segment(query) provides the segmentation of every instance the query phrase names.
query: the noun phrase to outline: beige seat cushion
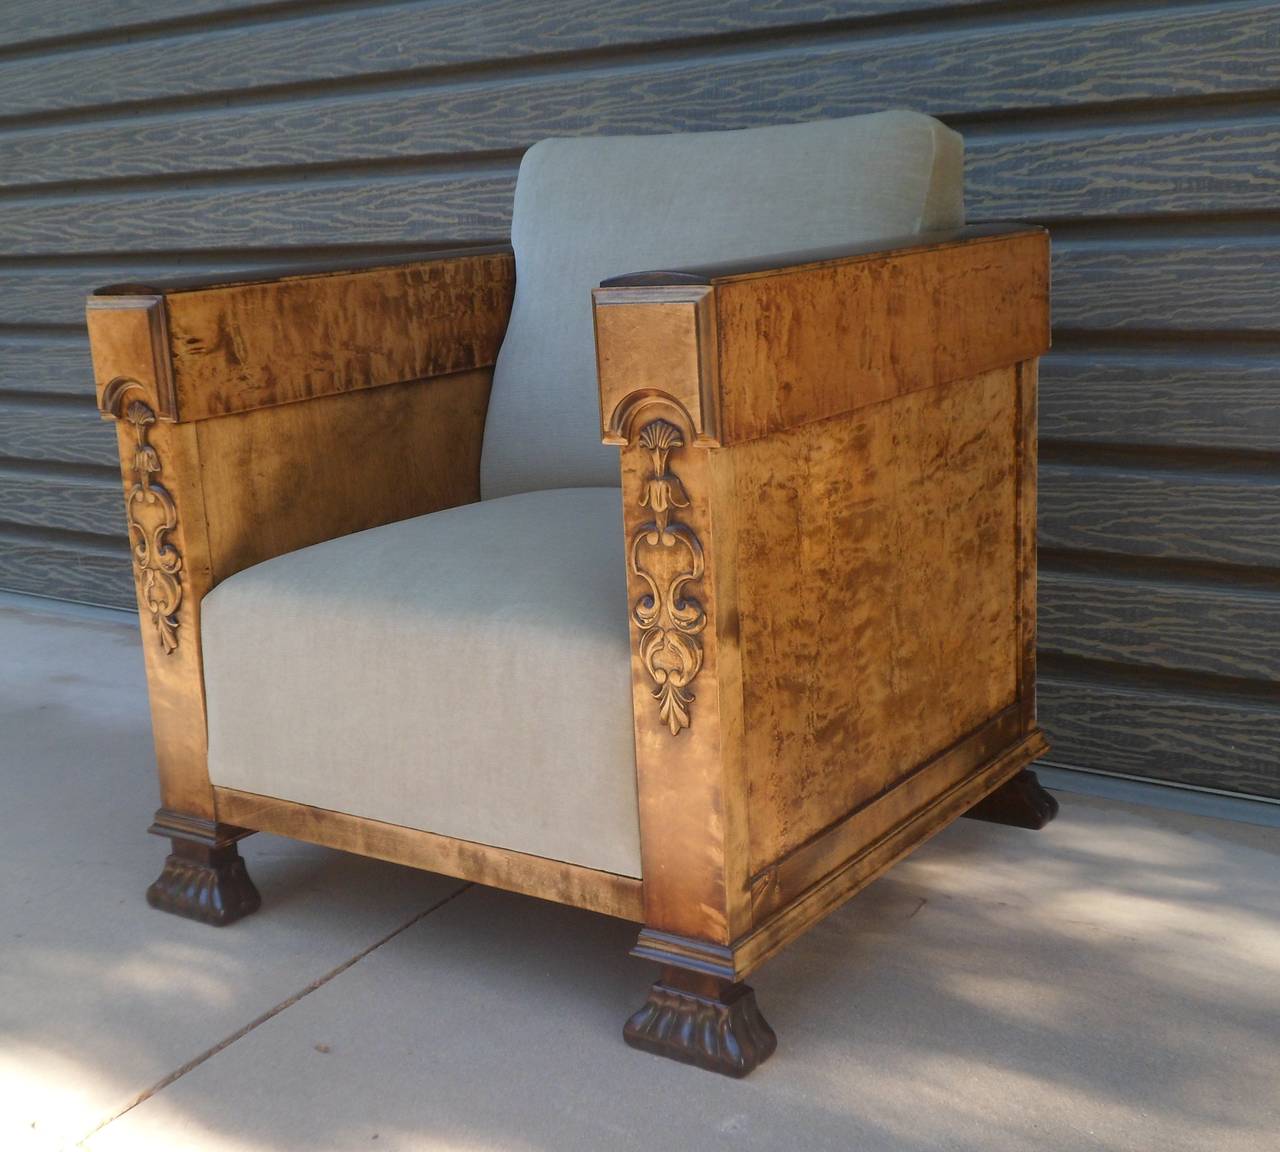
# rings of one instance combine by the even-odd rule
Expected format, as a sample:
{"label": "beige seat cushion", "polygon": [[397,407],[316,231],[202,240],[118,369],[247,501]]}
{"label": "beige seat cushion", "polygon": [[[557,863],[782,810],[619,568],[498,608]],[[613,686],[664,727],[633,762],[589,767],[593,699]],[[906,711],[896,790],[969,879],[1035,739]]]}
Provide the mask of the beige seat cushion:
{"label": "beige seat cushion", "polygon": [[619,490],[612,488],[575,488],[527,493],[458,508],[347,536],[265,562],[227,579],[204,600],[202,630],[208,707],[210,776],[215,784],[627,875],[640,877],[626,587]]}

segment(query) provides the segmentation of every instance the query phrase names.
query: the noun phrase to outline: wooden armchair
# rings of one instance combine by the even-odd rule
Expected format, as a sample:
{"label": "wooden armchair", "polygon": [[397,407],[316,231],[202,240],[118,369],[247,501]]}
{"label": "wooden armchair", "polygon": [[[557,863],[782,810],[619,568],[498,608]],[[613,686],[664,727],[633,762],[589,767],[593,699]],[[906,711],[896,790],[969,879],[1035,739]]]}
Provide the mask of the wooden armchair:
{"label": "wooden armchair", "polygon": [[1035,721],[1035,359],[1048,347],[1048,237],[1032,227],[962,228],[960,138],[922,115],[888,113],[842,121],[704,135],[543,142],[522,164],[510,250],[468,250],[365,270],[264,280],[103,289],[87,305],[100,410],[117,423],[163,801],[151,830],[173,843],[150,903],[211,924],[228,924],[260,904],[235,844],[252,830],[268,831],[592,909],[643,924],[634,953],[662,964],[662,978],[624,1033],[631,1044],[735,1076],[749,1072],[776,1044],[743,978],[909,851],[962,813],[1037,828],[1055,811],[1026,766],[1046,748]]}

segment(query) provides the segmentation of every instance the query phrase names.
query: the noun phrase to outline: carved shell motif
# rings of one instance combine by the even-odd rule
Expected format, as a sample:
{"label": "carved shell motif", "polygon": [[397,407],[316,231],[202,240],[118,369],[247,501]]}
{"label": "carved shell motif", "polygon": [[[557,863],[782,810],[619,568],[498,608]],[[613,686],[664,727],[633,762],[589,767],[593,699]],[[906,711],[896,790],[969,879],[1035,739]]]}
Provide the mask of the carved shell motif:
{"label": "carved shell motif", "polygon": [[705,567],[702,545],[690,527],[672,518],[674,510],[688,507],[690,502],[680,478],[668,470],[669,454],[684,444],[680,429],[663,419],[648,423],[639,434],[639,444],[651,454],[651,473],[645,482],[639,505],[652,511],[654,519],[638,528],[630,545],[630,569],[649,589],[633,606],[633,617],[640,630],[639,655],[655,686],[651,692],[658,704],[659,717],[674,736],[691,724],[690,706],[695,698],[689,687],[702,668],[703,649],[698,636],[707,622],[700,601],[687,594],[687,587],[701,578]]}
{"label": "carved shell motif", "polygon": [[133,463],[136,481],[125,500],[135,576],[141,597],[156,629],[162,650],[167,654],[177,650],[179,621],[177,615],[182,599],[182,558],[177,548],[166,538],[177,526],[177,510],[169,493],[152,479],[162,469],[155,447],[148,443],[148,428],[157,420],[154,411],[142,401],[134,400],[127,405],[123,418],[134,428],[135,444]]}

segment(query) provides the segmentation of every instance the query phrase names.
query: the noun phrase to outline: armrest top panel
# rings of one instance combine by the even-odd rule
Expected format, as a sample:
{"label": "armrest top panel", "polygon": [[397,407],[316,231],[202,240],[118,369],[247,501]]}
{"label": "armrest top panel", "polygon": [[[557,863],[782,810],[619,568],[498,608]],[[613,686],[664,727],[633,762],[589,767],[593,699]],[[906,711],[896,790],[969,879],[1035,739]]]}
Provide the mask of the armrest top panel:
{"label": "armrest top panel", "polygon": [[1020,224],[986,224],[935,232],[918,233],[852,245],[746,256],[739,260],[680,269],[640,271],[612,277],[601,282],[601,288],[712,285],[764,275],[773,275],[920,251],[940,250],[958,245],[1007,240],[1015,237],[1048,234],[1042,227]]}
{"label": "armrest top panel", "polygon": [[894,248],[893,243],[674,273],[646,273],[607,282],[594,292],[604,442],[626,444],[638,414],[659,402],[673,405],[695,433],[694,444],[726,447],[852,411],[914,391],[947,384],[1038,357],[1049,347],[1049,244],[1046,230],[1019,226],[996,226],[910,237]]}
{"label": "armrest top panel", "polygon": [[321,397],[493,366],[504,335],[514,294],[515,266],[509,247],[437,253],[427,258],[354,270],[294,273],[277,279],[174,281],[160,288],[126,284],[100,290],[87,301],[86,315],[93,348],[100,408],[109,416],[122,383],[153,377],[160,420],[190,422]]}
{"label": "armrest top panel", "polygon": [[369,263],[341,264],[323,268],[303,268],[285,265],[257,270],[251,274],[239,273],[226,273],[219,275],[178,276],[145,283],[132,281],[102,286],[92,292],[91,297],[138,296],[163,296],[214,289],[320,279],[370,273],[413,265],[428,264],[497,255],[512,255],[510,245],[488,245],[425,251],[396,259],[381,259]]}

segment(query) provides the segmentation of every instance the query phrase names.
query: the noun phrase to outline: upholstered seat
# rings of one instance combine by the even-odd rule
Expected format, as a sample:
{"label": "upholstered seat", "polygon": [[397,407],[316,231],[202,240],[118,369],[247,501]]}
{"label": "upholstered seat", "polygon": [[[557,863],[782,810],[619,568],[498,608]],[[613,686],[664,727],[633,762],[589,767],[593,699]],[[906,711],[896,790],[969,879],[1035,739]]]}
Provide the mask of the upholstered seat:
{"label": "upholstered seat", "polygon": [[285,555],[231,577],[210,594],[203,605],[210,780],[215,784],[637,877],[640,873],[626,592],[616,449],[601,445],[590,291],[601,279],[626,270],[870,241],[963,224],[962,142],[929,116],[897,111],[854,118],[735,132],[545,140],[525,154],[517,184],[512,231],[518,277],[511,317],[495,369],[481,464],[482,504],[445,511]]}
{"label": "upholstered seat", "polygon": [[580,488],[514,495],[419,517],[333,540],[256,565],[219,585],[204,601],[204,659],[209,710],[209,767],[212,783],[637,877],[640,869],[624,554],[618,543],[620,492],[614,488]]}

